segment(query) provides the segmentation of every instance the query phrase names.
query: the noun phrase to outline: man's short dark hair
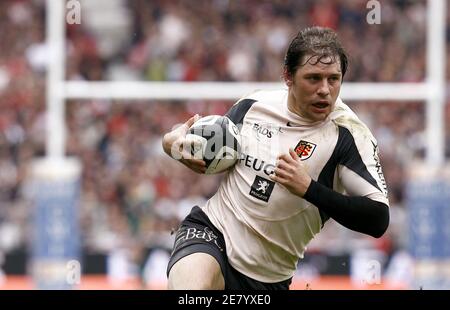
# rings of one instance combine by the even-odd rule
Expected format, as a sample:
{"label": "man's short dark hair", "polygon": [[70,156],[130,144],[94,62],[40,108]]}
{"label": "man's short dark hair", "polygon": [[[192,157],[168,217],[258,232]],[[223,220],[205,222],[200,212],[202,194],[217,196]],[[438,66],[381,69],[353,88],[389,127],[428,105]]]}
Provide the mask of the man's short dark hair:
{"label": "man's short dark hair", "polygon": [[[311,27],[300,31],[292,41],[286,53],[284,64],[285,69],[290,76],[294,75],[299,66],[301,66],[313,60],[315,64],[320,63],[330,64],[336,62],[336,56],[339,57],[342,75],[343,78],[348,68],[348,59],[345,51],[338,39],[336,34],[332,29],[320,27]],[[309,59],[304,59],[305,54],[311,56]]]}

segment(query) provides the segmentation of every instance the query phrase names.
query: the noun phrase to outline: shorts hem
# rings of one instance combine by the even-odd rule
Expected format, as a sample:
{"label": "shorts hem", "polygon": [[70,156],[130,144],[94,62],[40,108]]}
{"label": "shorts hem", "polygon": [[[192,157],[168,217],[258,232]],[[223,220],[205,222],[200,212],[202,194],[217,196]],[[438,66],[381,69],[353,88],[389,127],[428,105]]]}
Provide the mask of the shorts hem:
{"label": "shorts hem", "polygon": [[181,249],[180,249],[172,256],[168,265],[166,275],[169,276],[170,271],[174,264],[178,262],[181,259],[191,254],[198,253],[205,253],[211,255],[218,263],[220,267],[222,274],[225,280],[225,272],[226,268],[223,261],[223,255],[217,251],[211,249],[214,249],[210,245],[201,243],[195,243],[197,244],[192,244]]}

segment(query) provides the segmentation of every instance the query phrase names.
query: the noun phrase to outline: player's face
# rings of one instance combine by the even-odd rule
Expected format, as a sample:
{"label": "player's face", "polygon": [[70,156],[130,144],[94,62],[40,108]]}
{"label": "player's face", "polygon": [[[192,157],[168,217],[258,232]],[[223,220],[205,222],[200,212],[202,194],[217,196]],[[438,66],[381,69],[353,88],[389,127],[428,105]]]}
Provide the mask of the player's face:
{"label": "player's face", "polygon": [[[330,114],[333,109],[341,87],[342,75],[339,60],[332,62],[332,59],[322,59],[322,61],[317,63],[317,58],[312,57],[307,63],[299,67],[290,81],[288,79],[289,93],[289,106],[292,111],[305,118],[315,121],[319,121],[323,120]],[[305,59],[311,58],[306,56]]]}

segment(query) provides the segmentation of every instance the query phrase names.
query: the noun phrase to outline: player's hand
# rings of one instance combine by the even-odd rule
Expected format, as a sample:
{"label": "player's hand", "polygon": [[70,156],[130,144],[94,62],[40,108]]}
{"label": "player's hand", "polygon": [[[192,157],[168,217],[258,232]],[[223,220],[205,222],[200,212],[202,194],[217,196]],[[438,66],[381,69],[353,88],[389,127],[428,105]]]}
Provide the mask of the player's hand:
{"label": "player's hand", "polygon": [[179,161],[192,170],[196,172],[201,174],[205,173],[206,169],[206,164],[203,160],[194,158],[189,151],[191,142],[186,139],[186,135],[189,129],[200,117],[198,113],[183,124],[170,132],[164,135],[163,140],[163,148],[166,153],[173,158]]}
{"label": "player's hand", "polygon": [[307,190],[311,182],[311,178],[308,174],[304,165],[293,149],[289,149],[289,154],[283,154],[278,156],[276,166],[274,170],[274,173],[270,175],[271,179],[287,188],[290,192],[301,197],[303,197]]}

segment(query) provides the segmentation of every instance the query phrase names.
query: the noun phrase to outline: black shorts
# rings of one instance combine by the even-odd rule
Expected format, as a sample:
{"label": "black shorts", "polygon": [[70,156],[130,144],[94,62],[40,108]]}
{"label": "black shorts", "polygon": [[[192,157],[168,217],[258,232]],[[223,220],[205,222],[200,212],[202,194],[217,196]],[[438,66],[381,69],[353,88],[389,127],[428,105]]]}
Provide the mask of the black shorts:
{"label": "black shorts", "polygon": [[287,280],[275,283],[266,283],[255,280],[239,272],[230,265],[226,253],[226,246],[224,238],[220,231],[212,224],[207,216],[199,207],[194,206],[189,215],[185,218],[177,232],[172,253],[169,262],[167,270],[167,276],[172,266],[180,259],[190,254],[200,252],[209,254],[215,258],[219,264],[225,281],[225,289],[256,290],[288,290],[292,279]]}

